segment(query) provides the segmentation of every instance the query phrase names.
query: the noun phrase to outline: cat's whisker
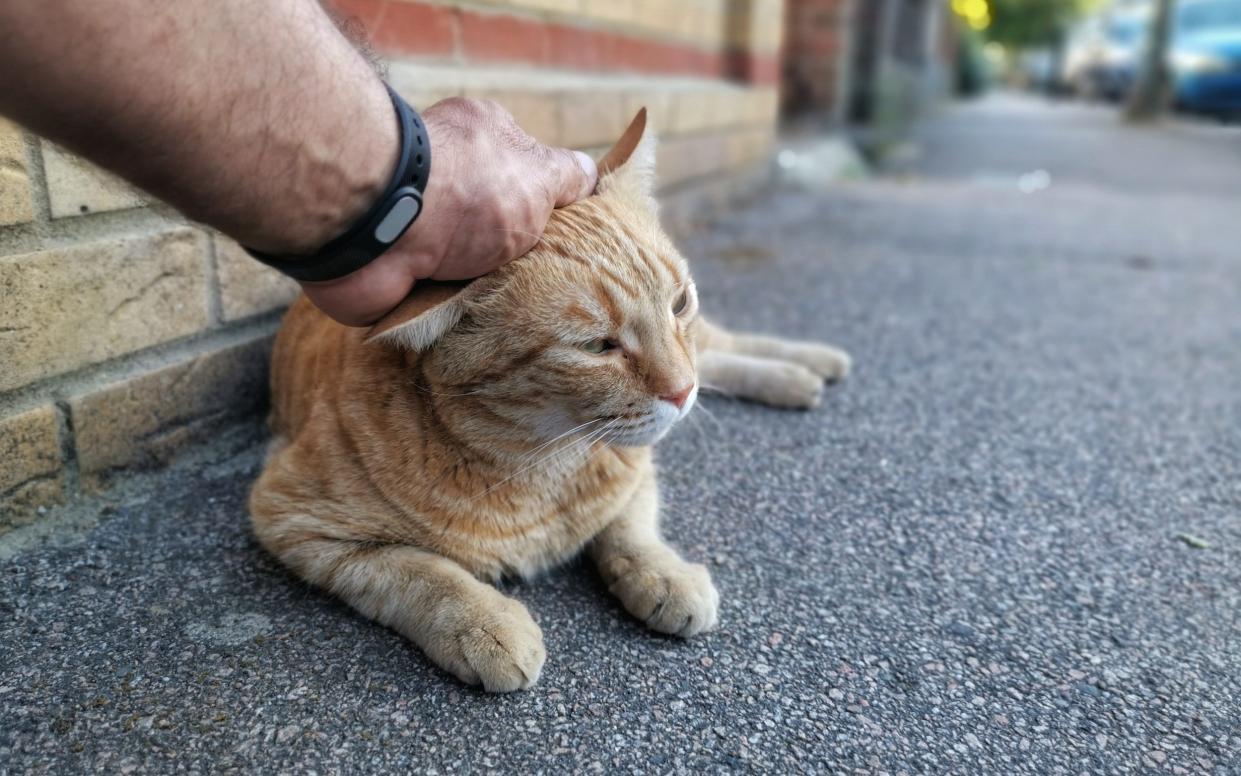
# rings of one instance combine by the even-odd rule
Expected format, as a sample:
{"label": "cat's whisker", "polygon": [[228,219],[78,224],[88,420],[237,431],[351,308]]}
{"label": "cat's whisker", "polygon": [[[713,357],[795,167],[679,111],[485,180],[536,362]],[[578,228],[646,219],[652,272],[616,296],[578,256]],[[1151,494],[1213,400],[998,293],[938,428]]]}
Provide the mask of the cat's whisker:
{"label": "cat's whisker", "polygon": [[[573,465],[578,468],[589,461],[598,451],[604,447],[624,429],[617,429],[622,425],[619,419],[615,419],[596,433],[582,445],[577,448],[577,455]],[[596,449],[595,443],[600,441],[604,443]]]}
{"label": "cat's whisker", "polygon": [[618,424],[618,420],[608,420],[603,426],[593,429],[582,438],[564,450],[566,454],[561,461],[572,461],[571,466],[580,466],[582,454],[589,450],[591,446],[602,438]]}
{"label": "cat's whisker", "polygon": [[564,438],[578,431],[603,420],[603,418],[595,418],[568,430],[545,442],[522,456],[519,460],[519,464],[525,463],[537,455],[542,450]]}
{"label": "cat's whisker", "polygon": [[726,429],[723,423],[702,403],[695,403],[695,408],[701,410],[703,415],[709,419],[714,423],[718,431],[724,432]]}
{"label": "cat's whisker", "polygon": [[415,389],[425,394],[440,397],[463,397],[477,395],[483,391],[479,390],[471,391],[463,393],[446,393],[434,391],[430,389],[415,383],[414,385]]}
{"label": "cat's whisker", "polygon": [[470,391],[462,393],[451,393],[436,391],[415,381],[410,381],[409,385],[419,392],[425,395],[440,397],[462,397],[480,394],[481,390]]}
{"label": "cat's whisker", "polygon": [[548,457],[550,458],[544,459],[550,463],[554,460],[565,468],[570,470],[580,465],[583,452],[589,450],[591,446],[608,431],[606,426],[591,431],[584,437],[561,451],[561,455]]}
{"label": "cat's whisker", "polygon": [[[525,471],[538,465],[539,461],[533,459],[538,458],[540,452],[559,441],[591,425],[600,422],[603,418],[596,418],[572,428],[541,444],[532,450],[522,455],[515,461],[514,465],[520,468],[510,476],[510,479]],[[547,460],[575,445],[577,441],[576,439],[564,448],[551,451],[540,460]],[[508,480],[503,480],[490,487],[495,488]],[[479,495],[485,495],[486,491]]]}
{"label": "cat's whisker", "polygon": [[597,452],[596,443],[604,440],[615,427],[611,424],[596,430],[576,444],[566,455],[559,459],[558,463],[562,464],[566,474],[580,468]]}
{"label": "cat's whisker", "polygon": [[600,428],[591,430],[582,440],[576,440],[566,447],[554,450],[527,465],[521,467],[506,477],[490,486],[476,496],[471,500],[477,500],[517,477],[544,464],[566,455],[568,451],[579,449],[583,446],[587,447],[612,428],[616,421],[612,421]]}
{"label": "cat's whisker", "polygon": [[[603,420],[602,418],[596,418],[572,428],[541,444],[537,447],[519,456],[513,464],[519,467],[523,467],[535,457],[544,449],[558,441],[586,427]],[[431,483],[432,488],[450,474],[446,471]],[[530,467],[526,467],[511,475],[508,479],[516,476]],[[507,481],[507,479],[494,484],[491,488],[497,487]],[[480,498],[487,493],[489,489],[473,498]],[[553,455],[557,452],[563,452],[563,449],[559,451],[552,451],[549,456]]]}
{"label": "cat's whisker", "polygon": [[703,428],[703,423],[699,418],[697,413],[691,412],[686,418],[693,421],[689,425],[694,431],[701,443],[705,444],[710,441]]}

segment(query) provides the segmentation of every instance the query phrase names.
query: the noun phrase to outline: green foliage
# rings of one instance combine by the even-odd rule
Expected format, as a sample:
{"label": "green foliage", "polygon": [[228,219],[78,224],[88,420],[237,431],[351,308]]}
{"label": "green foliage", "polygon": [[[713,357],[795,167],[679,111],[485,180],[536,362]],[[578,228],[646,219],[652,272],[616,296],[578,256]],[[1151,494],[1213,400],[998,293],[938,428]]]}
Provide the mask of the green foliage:
{"label": "green foliage", "polygon": [[1060,38],[1074,20],[1087,11],[1099,5],[1099,0],[990,0],[992,23],[986,31],[988,39],[1015,48],[1025,48],[1052,45]]}

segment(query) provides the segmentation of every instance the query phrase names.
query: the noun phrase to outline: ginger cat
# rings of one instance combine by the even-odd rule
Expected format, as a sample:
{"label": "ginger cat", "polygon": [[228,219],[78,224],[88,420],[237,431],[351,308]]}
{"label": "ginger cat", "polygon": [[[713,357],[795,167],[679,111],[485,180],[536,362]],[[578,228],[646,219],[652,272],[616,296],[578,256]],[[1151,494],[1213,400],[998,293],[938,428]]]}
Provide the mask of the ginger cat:
{"label": "ginger cat", "polygon": [[555,212],[540,243],[530,253],[485,277],[466,283],[422,283],[402,305],[368,332],[335,324],[302,297],[289,311],[274,347],[272,381],[274,450],[250,497],[252,520],[258,541],[294,572],[416,643],[434,662],[462,680],[495,692],[528,688],[537,680],[546,657],[540,629],[522,604],[488,584],[504,577],[528,577],[587,550],[607,585],[628,611],[656,631],[689,637],[717,626],[718,595],[706,568],[683,560],[659,535],[656,471],[650,447],[693,408],[699,386],[779,406],[812,408],[819,400],[823,381],[845,376],[849,356],[831,347],[730,334],[704,321],[686,264],[659,227],[653,193],[654,144],[641,111],[616,147],[603,158],[597,195]]}

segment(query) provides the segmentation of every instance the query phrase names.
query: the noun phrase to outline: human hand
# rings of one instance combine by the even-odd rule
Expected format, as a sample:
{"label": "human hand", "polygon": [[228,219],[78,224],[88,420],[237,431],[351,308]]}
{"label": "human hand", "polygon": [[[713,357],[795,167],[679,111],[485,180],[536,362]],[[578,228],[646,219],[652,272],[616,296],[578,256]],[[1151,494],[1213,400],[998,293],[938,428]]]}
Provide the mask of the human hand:
{"label": "human hand", "polygon": [[595,189],[597,174],[594,162],[584,154],[542,145],[519,128],[511,115],[495,102],[451,97],[421,112],[432,149],[432,167],[421,215],[401,239],[379,258],[348,276],[331,281],[302,283],[306,295],[326,314],[346,325],[369,325],[400,303],[419,279],[454,280],[480,276],[529,251],[538,241],[554,208],[565,206],[589,195]]}

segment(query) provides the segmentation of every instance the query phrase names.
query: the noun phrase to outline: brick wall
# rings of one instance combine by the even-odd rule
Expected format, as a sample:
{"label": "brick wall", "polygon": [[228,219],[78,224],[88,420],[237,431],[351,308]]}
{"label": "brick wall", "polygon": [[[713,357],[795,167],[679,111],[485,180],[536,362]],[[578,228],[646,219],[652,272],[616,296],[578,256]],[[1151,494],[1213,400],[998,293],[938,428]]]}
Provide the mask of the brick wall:
{"label": "brick wall", "polygon": [[[296,286],[250,260],[229,240],[183,221],[92,165],[0,119],[0,533],[29,522],[80,493],[103,490],[118,473],[165,464],[184,447],[264,408],[266,360],[280,313],[296,292]],[[766,158],[775,128],[777,63],[782,27],[782,0],[476,0],[472,2],[389,0],[336,0],[335,4],[389,61],[390,81],[417,107],[453,95],[494,98],[507,106],[527,130],[545,142],[598,152],[619,135],[638,106],[646,105],[661,136],[660,181],[666,202],[722,190],[721,183]]]}

